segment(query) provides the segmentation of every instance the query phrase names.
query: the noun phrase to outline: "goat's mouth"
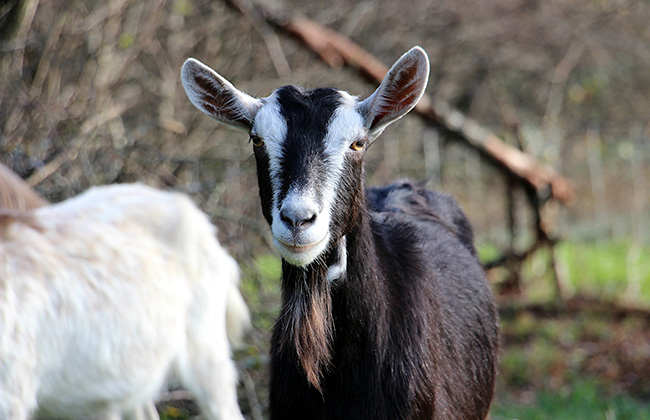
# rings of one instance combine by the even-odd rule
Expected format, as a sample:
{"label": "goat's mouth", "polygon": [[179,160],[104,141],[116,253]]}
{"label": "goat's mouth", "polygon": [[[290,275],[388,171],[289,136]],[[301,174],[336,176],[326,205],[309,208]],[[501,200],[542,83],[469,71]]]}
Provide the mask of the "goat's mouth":
{"label": "goat's mouth", "polygon": [[300,253],[309,251],[309,250],[314,248],[317,244],[318,243],[304,246],[297,246],[291,245],[281,242],[282,246],[291,252],[296,253]]}
{"label": "goat's mouth", "polygon": [[329,233],[318,241],[305,245],[297,243],[291,244],[284,240],[274,237],[274,241],[278,250],[284,259],[291,264],[299,266],[303,266],[310,263],[322,253],[329,240]]}

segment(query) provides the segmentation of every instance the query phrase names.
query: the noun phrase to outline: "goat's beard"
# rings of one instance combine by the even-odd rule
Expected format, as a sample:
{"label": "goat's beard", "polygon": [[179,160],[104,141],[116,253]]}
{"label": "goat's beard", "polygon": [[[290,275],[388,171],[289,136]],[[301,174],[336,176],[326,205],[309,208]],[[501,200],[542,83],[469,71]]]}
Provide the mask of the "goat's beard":
{"label": "goat's beard", "polygon": [[304,268],[294,266],[283,260],[283,308],[278,327],[280,328],[279,347],[281,351],[291,351],[295,349],[298,360],[303,369],[307,380],[321,393],[321,381],[325,372],[330,365],[332,356],[331,346],[334,332],[332,314],[331,285],[326,277],[327,267],[325,263],[319,259]]}

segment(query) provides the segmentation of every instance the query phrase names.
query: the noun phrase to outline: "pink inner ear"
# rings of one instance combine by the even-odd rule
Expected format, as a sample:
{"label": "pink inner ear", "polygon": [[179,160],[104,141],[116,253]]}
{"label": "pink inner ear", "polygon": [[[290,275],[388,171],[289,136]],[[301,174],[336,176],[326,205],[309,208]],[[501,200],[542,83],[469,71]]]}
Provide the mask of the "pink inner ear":
{"label": "pink inner ear", "polygon": [[201,98],[203,105],[210,114],[229,123],[234,124],[246,125],[250,123],[237,108],[238,100],[233,93],[226,89],[218,80],[203,74],[195,74],[194,81],[201,90]]}
{"label": "pink inner ear", "polygon": [[391,76],[382,95],[381,108],[373,119],[372,126],[377,124],[387,116],[398,115],[406,108],[412,105],[416,101],[420,91],[419,84],[416,79],[418,71],[418,66],[412,63],[412,65],[402,68]]}

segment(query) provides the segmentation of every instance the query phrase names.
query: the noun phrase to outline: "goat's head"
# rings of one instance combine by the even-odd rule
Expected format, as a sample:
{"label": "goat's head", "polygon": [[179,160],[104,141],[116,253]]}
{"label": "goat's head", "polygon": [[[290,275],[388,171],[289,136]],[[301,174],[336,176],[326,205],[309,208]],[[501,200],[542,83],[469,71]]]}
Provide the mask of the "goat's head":
{"label": "goat's head", "polygon": [[360,208],[363,186],[363,157],[368,145],[391,123],[400,118],[414,107],[424,92],[429,75],[429,63],[425,52],[416,46],[401,57],[392,67],[376,91],[365,100],[361,101],[345,92],[329,88],[307,90],[293,86],[280,87],[267,98],[258,99],[238,90],[224,78],[197,60],[188,59],[182,67],[182,81],[188,97],[197,108],[219,121],[249,132],[255,154],[263,213],[271,228],[274,241],[283,258],[292,265],[306,266],[320,256],[349,230]]}

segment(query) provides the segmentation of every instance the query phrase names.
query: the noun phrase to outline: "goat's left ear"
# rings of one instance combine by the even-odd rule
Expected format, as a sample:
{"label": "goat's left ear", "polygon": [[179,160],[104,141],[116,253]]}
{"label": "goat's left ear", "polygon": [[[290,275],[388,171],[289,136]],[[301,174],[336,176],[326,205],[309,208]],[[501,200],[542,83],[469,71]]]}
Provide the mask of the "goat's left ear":
{"label": "goat's left ear", "polygon": [[248,131],[252,127],[255,115],[261,106],[261,101],[235,88],[229,81],[206,65],[197,60],[190,58],[183,65],[181,72],[181,79],[188,98],[197,108],[215,119],[231,126]]}
{"label": "goat's left ear", "polygon": [[429,60],[424,50],[419,47],[414,47],[402,56],[390,69],[378,88],[371,96],[359,104],[360,111],[364,117],[370,139],[376,138],[390,124],[408,113],[417,104],[424,92],[429,78]]}

